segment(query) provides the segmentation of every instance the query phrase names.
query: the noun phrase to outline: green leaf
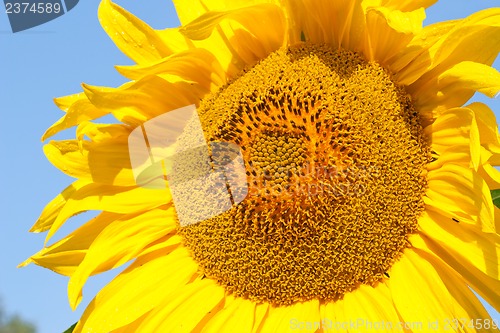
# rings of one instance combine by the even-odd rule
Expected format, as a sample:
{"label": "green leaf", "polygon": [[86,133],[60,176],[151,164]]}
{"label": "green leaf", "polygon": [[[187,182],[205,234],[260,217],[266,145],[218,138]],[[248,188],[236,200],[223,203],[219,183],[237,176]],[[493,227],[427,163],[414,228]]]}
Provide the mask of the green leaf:
{"label": "green leaf", "polygon": [[494,189],[496,190],[491,190],[492,201],[496,207],[500,208],[500,189]]}
{"label": "green leaf", "polygon": [[74,330],[77,324],[76,322],[75,324],[74,324],[66,330],[62,333],[72,333]]}

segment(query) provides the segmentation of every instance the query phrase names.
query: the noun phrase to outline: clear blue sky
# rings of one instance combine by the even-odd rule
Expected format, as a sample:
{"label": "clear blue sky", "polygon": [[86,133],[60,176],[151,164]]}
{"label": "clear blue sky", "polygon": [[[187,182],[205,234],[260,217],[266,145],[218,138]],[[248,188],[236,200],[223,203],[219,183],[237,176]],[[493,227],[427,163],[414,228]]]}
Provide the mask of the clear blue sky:
{"label": "clear blue sky", "polygon": [[[12,34],[3,8],[0,14],[0,147],[1,154],[0,173],[0,296],[9,313],[17,313],[34,323],[41,333],[61,332],[78,320],[85,306],[95,294],[114,274],[106,274],[91,279],[84,291],[84,300],[76,311],[72,312],[67,302],[66,291],[67,278],[33,265],[22,269],[17,269],[16,265],[40,249],[43,245],[45,234],[29,234],[28,230],[38,216],[45,204],[70,183],[71,179],[58,171],[44,158],[40,137],[46,129],[63,114],[52,104],[52,98],[79,92],[81,82],[105,86],[118,86],[126,81],[114,70],[113,66],[131,64],[130,60],[120,53],[100,27],[96,14],[99,0],[82,0],[71,12],[53,21],[25,32]],[[170,0],[116,0],[116,2],[147,22],[156,29],[177,26],[178,20]],[[428,11],[427,23],[464,17],[478,10],[498,6],[498,0],[442,0]],[[58,234],[62,236],[82,222],[85,218],[74,218]],[[488,100],[482,97],[477,99],[487,102],[500,115],[500,99]],[[57,137],[66,138],[74,136],[74,130],[70,130]],[[500,320],[499,313],[493,312],[494,317]],[[495,67],[500,69],[500,62],[496,61]]]}

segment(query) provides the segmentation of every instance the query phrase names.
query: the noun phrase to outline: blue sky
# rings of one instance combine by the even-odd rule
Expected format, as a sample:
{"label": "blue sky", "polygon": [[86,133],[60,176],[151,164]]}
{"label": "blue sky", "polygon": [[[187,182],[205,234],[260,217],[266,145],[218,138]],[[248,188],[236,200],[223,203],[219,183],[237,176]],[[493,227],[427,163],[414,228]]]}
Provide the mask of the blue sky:
{"label": "blue sky", "polygon": [[[2,210],[0,236],[0,296],[9,313],[17,313],[34,323],[41,333],[61,332],[78,320],[85,306],[100,288],[116,274],[112,272],[91,279],[85,289],[82,305],[74,312],[69,307],[66,294],[67,278],[33,265],[17,270],[16,265],[43,247],[44,234],[31,234],[27,231],[36,219],[46,203],[70,183],[71,179],[54,168],[44,157],[40,138],[44,131],[62,115],[52,102],[54,97],[80,92],[82,82],[94,85],[118,86],[126,81],[114,69],[114,65],[132,64],[113,44],[101,28],[96,15],[99,0],[83,0],[69,13],[43,25],[24,32],[13,34],[10,29],[7,17],[2,8],[0,15],[0,148],[3,157],[0,166],[0,206]],[[169,0],[115,0],[121,5],[157,29],[178,26],[178,21],[173,6]],[[428,11],[427,23],[464,17],[478,10],[498,6],[498,0],[442,0]],[[63,236],[85,220],[85,215],[69,221],[58,235]],[[500,115],[500,100],[489,100],[481,96],[476,100],[485,101]],[[74,130],[68,130],[57,138],[69,138],[74,136]],[[500,320],[499,313],[493,312],[494,317]],[[500,69],[500,62],[496,61],[495,67]]]}

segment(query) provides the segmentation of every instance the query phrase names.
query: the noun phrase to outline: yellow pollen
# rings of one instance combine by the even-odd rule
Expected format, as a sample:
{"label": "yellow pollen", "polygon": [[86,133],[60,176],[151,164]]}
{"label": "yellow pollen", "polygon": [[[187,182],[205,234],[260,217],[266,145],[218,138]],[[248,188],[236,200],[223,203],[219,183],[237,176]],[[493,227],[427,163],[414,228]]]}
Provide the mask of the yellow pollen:
{"label": "yellow pollen", "polygon": [[424,208],[423,195],[426,188],[425,167],[430,159],[430,150],[423,136],[419,117],[408,94],[391,80],[391,75],[378,64],[366,61],[357,53],[315,45],[302,45],[275,52],[202,101],[199,108],[200,118],[208,141],[224,141],[241,146],[247,174],[248,196],[225,213],[178,230],[204,275],[224,286],[227,292],[256,301],[284,305],[312,299],[335,300],[364,284],[373,286],[389,276],[387,272],[409,244],[408,236],[416,231],[418,219]]}

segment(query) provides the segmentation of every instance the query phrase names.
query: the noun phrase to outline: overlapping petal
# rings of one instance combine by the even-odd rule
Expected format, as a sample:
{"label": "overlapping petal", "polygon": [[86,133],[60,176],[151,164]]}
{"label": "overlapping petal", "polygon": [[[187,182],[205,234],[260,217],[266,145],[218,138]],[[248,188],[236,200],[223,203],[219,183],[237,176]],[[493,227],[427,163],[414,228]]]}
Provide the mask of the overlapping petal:
{"label": "overlapping petal", "polygon": [[84,259],[88,249],[94,240],[106,226],[121,217],[121,214],[109,213],[102,213],[92,219],[62,239],[38,252],[22,263],[20,267],[33,263],[52,270],[62,275],[71,276],[77,269]]}
{"label": "overlapping petal", "polygon": [[83,122],[93,120],[105,116],[108,112],[96,108],[87,98],[84,93],[82,93],[75,96],[71,96],[67,98],[56,100],[56,104],[61,108],[66,111],[66,114],[46,130],[42,137],[42,142],[59,132],[77,125]]}
{"label": "overlapping petal", "polygon": [[222,307],[224,296],[224,289],[211,279],[198,279],[191,283],[181,287],[170,294],[168,298],[151,312],[139,328],[139,331],[150,332],[167,332],[184,331],[189,332],[198,330],[203,327],[205,322],[209,321]]}
{"label": "overlapping petal", "polygon": [[321,319],[319,300],[312,300],[307,302],[301,302],[288,306],[270,306],[262,326],[260,332],[264,333],[279,332],[293,332],[299,330],[310,330],[314,331],[320,328],[314,326],[319,324]]}
{"label": "overlapping petal", "polygon": [[450,218],[453,218],[461,222],[468,223],[477,227],[484,232],[496,233],[493,215],[494,210],[490,190],[484,180],[477,172],[472,169],[456,164],[449,163],[438,169],[428,172],[428,187],[424,201],[428,209],[437,211]]}
{"label": "overlapping petal", "polygon": [[92,104],[101,110],[112,114],[120,121],[133,126],[137,126],[157,116],[181,107],[197,103],[208,91],[208,89],[189,81],[170,82],[157,75],[149,75],[134,82],[127,83],[118,88],[95,87],[88,85],[83,85],[85,93]]}
{"label": "overlapping petal", "polygon": [[[176,244],[174,243],[151,253],[138,257],[136,261],[100,291],[87,308],[74,331],[76,333],[92,331],[106,333],[124,326],[133,322],[142,316],[147,314],[161,303],[168,299],[169,294],[187,283],[196,272],[197,264],[190,258],[187,250],[179,247],[179,238]],[[110,317],[110,313],[116,314]]]}
{"label": "overlapping petal", "polygon": [[434,170],[446,164],[450,163],[461,164],[467,167],[473,167],[477,170],[479,166],[481,157],[480,140],[480,136],[478,127],[474,112],[468,108],[454,108],[444,112],[436,118],[434,122],[425,128],[424,132],[429,140],[433,151],[435,155],[434,161],[428,164],[428,170]]}
{"label": "overlapping petal", "polygon": [[[400,260],[391,268],[391,277],[388,283],[394,303],[403,323],[407,323],[409,329],[416,331],[425,331],[432,327],[437,327],[437,330],[457,332],[469,331],[476,332],[476,330],[458,325],[452,325],[454,319],[464,318],[467,323],[477,318],[491,319],[482,305],[459,276],[446,266],[436,261],[430,261],[434,258],[415,250],[408,250]],[[494,333],[495,329],[490,328],[483,331]],[[408,290],[415,290],[415,292],[408,292]]]}
{"label": "overlapping petal", "polygon": [[74,273],[72,275],[68,285],[68,294],[71,306],[75,308],[81,300],[82,294],[82,289],[88,277],[100,271],[113,269],[122,265],[138,256],[142,250],[176,229],[176,219],[173,207],[167,209],[153,209],[146,212],[142,212],[122,217],[114,221],[108,225],[97,235],[92,243],[89,247],[85,257]]}
{"label": "overlapping petal", "polygon": [[399,53],[412,39],[416,35],[420,32],[425,15],[423,7],[410,12],[405,12],[397,10],[392,10],[386,7],[378,6],[371,6],[365,9],[366,13],[366,38],[364,48],[364,54],[370,60],[374,60],[384,65],[388,63],[388,59]]}
{"label": "overlapping petal", "polygon": [[[469,286],[497,310],[500,306],[499,299],[497,296],[500,285],[500,281],[489,276],[480,271],[475,265],[471,265],[469,261],[459,261],[455,255],[459,250],[455,249],[450,253],[436,242],[429,240],[426,236],[416,235],[411,238],[412,245],[420,256],[427,261],[426,265],[431,264],[436,269],[446,274],[440,279],[451,287],[454,285],[461,288],[461,293],[467,295],[463,300],[467,302],[478,304],[470,309],[476,311],[482,308],[477,298],[470,291]],[[488,315],[479,315],[475,318],[488,318]]]}
{"label": "overlapping petal", "polygon": [[62,198],[56,198],[58,204],[50,207],[46,212],[50,212],[50,219],[43,218],[44,224],[50,221],[50,229],[47,235],[47,241],[51,238],[60,227],[71,217],[79,213],[93,210],[124,214],[145,211],[167,204],[171,202],[171,196],[168,189],[149,189],[137,187],[119,187],[94,183],[90,183],[79,180],[73,184],[71,188],[66,190],[66,196]]}
{"label": "overlapping petal", "polygon": [[196,82],[207,90],[212,91],[224,84],[227,79],[218,61],[213,54],[204,49],[195,48],[179,52],[155,62],[150,63],[146,65],[126,66],[118,66],[117,69],[120,73],[132,80],[139,80],[149,75],[159,75],[163,74],[177,76],[183,80],[190,82]]}
{"label": "overlapping petal", "polygon": [[151,62],[162,58],[172,53],[172,51],[163,41],[151,27],[124,9],[108,0],[103,0],[99,7],[99,19],[103,28],[119,49],[138,64]]}
{"label": "overlapping petal", "polygon": [[464,61],[454,65],[450,68],[437,76],[434,81],[429,81],[425,84],[421,84],[412,91],[418,98],[417,105],[424,109],[434,109],[438,108],[442,110],[460,106],[467,102],[471,98],[475,92],[481,92],[489,97],[493,97],[500,92],[500,72],[493,68],[487,65],[475,62],[468,61]]}
{"label": "overlapping petal", "polygon": [[500,8],[491,8],[474,14],[464,20],[439,23],[425,27],[421,37],[431,37],[428,39],[417,36],[413,43],[408,44],[408,52],[417,55],[404,67],[392,67],[397,69],[395,76],[400,83],[407,85],[410,92],[418,89],[430,81],[434,81],[447,70],[460,63],[466,61],[476,62],[482,64],[491,65],[500,50]]}
{"label": "overlapping petal", "polygon": [[44,147],[44,152],[50,162],[55,166],[61,169],[70,176],[102,184],[122,186],[135,186],[135,180],[131,167],[127,142],[127,137],[124,138],[113,139],[98,143],[84,141],[81,147],[77,140],[53,141]]}
{"label": "overlapping petal", "polygon": [[[204,48],[214,54],[220,62],[228,77],[233,77],[243,69],[254,64],[259,60],[264,58],[272,52],[283,46],[286,40],[286,24],[284,13],[277,5],[268,3],[259,3],[249,6],[220,11],[214,10],[208,10],[181,28],[181,33],[194,42],[197,47]],[[193,11],[190,5],[189,12]]]}

